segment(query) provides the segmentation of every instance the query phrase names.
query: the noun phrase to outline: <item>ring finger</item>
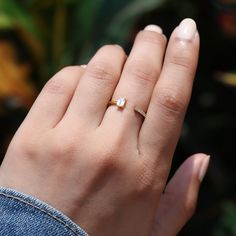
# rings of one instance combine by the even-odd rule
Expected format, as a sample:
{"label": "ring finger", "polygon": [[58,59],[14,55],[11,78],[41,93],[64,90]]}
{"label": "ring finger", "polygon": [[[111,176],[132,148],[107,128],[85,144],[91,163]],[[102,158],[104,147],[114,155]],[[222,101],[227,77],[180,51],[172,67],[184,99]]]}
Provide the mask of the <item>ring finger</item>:
{"label": "ring finger", "polygon": [[[105,114],[103,122],[113,127],[114,122],[117,124],[124,125],[123,121],[137,132],[139,131],[142,120],[141,115],[134,111],[136,107],[143,111],[147,110],[152,92],[160,73],[162,65],[166,44],[166,39],[160,27],[153,25],[149,25],[137,35],[134,45],[126,62],[119,82],[115,90],[113,97],[114,101],[122,97],[126,99],[126,109],[121,110],[114,106],[110,106]],[[133,126],[130,126],[131,122]]]}

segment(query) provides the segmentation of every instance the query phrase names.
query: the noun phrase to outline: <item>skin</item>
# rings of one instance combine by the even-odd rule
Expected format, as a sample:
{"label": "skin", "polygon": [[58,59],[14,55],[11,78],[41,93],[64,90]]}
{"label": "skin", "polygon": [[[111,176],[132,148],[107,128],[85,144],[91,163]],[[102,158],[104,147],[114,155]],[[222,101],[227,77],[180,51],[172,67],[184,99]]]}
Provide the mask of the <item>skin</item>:
{"label": "skin", "polygon": [[[184,117],[189,101],[198,59],[199,43],[199,36],[197,32],[193,40],[178,40],[176,28],[167,44],[166,36],[160,33],[145,30],[138,33],[131,52],[128,57],[119,45],[107,45],[98,50],[86,68],[78,66],[64,68],[48,81],[36,100],[29,113],[12,140],[0,170],[0,185],[13,188],[34,196],[50,204],[68,216],[86,230],[90,235],[103,236],[128,236],[132,235],[171,236],[176,235],[194,212],[200,183],[199,173],[204,161],[207,157],[203,154],[197,154],[186,160],[170,182],[166,185],[172,158],[179,136]],[[116,99],[123,96],[127,98],[127,107],[122,110],[114,106],[106,106],[111,98]],[[136,106],[147,112],[146,119],[132,109]]]}

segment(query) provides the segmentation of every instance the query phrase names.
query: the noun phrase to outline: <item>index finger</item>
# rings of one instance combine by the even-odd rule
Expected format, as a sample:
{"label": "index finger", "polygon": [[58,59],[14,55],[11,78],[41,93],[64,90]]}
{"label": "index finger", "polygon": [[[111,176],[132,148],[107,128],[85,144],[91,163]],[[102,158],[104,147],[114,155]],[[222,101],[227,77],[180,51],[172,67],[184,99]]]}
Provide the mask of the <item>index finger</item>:
{"label": "index finger", "polygon": [[190,98],[195,74],[198,60],[199,48],[199,36],[195,22],[190,19],[184,19],[181,23],[173,32],[168,45],[165,58],[164,63],[160,77],[154,89],[146,118],[139,133],[139,147],[140,153],[150,158],[151,163],[154,162],[159,161],[160,157],[164,157],[166,160],[170,160],[174,152],[180,133],[185,114]]}

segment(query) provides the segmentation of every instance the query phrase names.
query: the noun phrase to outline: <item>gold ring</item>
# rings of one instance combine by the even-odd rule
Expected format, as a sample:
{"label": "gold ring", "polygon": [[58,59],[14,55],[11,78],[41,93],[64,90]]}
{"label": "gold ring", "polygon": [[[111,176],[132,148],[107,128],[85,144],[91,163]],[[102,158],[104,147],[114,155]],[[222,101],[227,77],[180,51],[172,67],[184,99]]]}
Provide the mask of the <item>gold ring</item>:
{"label": "gold ring", "polygon": [[124,98],[120,98],[116,100],[113,100],[109,101],[109,105],[115,105],[119,108],[124,108],[126,104],[127,100]]}
{"label": "gold ring", "polygon": [[[120,98],[119,98],[116,100],[110,100],[108,104],[109,105],[116,105],[118,108],[123,109],[124,109],[127,103],[127,102],[126,98],[122,97]],[[146,118],[146,113],[141,109],[137,107],[135,107],[134,110],[135,111],[137,112],[145,118]]]}

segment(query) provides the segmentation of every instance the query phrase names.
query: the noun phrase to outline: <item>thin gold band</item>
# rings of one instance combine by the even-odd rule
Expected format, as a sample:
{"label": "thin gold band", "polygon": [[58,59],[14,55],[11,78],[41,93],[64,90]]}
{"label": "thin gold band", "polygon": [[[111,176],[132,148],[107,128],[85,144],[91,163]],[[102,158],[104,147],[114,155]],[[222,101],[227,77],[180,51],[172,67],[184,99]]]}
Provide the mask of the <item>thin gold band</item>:
{"label": "thin gold band", "polygon": [[145,119],[146,117],[146,113],[144,111],[137,107],[135,107],[134,110],[144,117]]}
{"label": "thin gold band", "polygon": [[[116,105],[118,108],[123,109],[124,109],[127,102],[128,101],[124,98],[120,98],[116,100],[110,100],[108,104],[109,105]],[[135,107],[134,110],[135,111],[141,115],[145,118],[146,118],[146,113],[141,109],[137,107]]]}

